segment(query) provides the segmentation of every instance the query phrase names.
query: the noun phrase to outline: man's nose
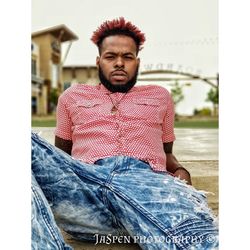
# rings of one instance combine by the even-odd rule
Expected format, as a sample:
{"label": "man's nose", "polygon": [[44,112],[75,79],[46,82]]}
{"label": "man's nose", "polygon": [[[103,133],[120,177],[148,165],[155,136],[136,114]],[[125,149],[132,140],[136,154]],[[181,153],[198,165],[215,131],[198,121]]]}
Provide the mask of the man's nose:
{"label": "man's nose", "polygon": [[115,63],[115,66],[118,67],[124,67],[124,62],[122,58],[121,57],[117,57],[117,59]]}

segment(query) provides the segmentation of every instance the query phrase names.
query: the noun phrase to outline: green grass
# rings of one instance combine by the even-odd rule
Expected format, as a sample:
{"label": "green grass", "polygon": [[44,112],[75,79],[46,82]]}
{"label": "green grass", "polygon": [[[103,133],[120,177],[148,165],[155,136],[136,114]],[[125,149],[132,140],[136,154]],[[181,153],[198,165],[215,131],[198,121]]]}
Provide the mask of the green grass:
{"label": "green grass", "polygon": [[175,128],[218,128],[218,120],[196,120],[190,119],[192,120],[183,120],[175,121]]}
{"label": "green grass", "polygon": [[[213,120],[209,119],[207,120],[195,119],[181,119],[177,121],[175,121],[175,128],[218,128],[218,120]],[[55,118],[32,118],[32,127],[54,127],[56,126],[56,122]]]}
{"label": "green grass", "polygon": [[32,119],[32,127],[55,127],[56,125],[56,120],[54,119],[47,119],[49,120],[45,119],[43,120],[41,119]]}

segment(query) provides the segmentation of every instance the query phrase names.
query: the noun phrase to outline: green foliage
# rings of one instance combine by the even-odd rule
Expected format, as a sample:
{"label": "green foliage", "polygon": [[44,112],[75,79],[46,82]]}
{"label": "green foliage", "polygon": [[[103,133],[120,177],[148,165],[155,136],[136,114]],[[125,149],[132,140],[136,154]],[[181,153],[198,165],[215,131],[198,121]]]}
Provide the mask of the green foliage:
{"label": "green foliage", "polygon": [[184,94],[183,96],[182,88],[177,81],[176,81],[173,88],[171,89],[171,93],[175,106],[184,99]]}
{"label": "green foliage", "polygon": [[219,89],[218,87],[216,88],[211,88],[209,92],[207,93],[207,97],[206,101],[211,102],[212,102],[213,106],[213,115],[216,116],[218,115],[218,111],[219,97]]}
{"label": "green foliage", "polygon": [[194,109],[193,115],[194,114],[196,116],[211,116],[212,113],[210,108],[206,107],[205,107],[201,109]]}
{"label": "green foliage", "polygon": [[206,101],[211,102],[215,105],[219,103],[219,89],[217,88],[211,88],[209,92],[207,93],[207,97]]}
{"label": "green foliage", "polygon": [[58,95],[58,90],[56,88],[52,88],[50,94],[50,102],[54,105],[56,106],[58,101],[59,93]]}

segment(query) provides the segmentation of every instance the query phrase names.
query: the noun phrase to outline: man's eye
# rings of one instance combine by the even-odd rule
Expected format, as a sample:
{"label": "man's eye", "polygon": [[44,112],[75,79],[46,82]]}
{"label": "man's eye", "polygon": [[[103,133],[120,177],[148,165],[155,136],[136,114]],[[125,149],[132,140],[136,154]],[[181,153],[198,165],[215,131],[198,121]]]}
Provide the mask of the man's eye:
{"label": "man's eye", "polygon": [[134,58],[131,56],[125,56],[125,59],[132,60]]}
{"label": "man's eye", "polygon": [[109,59],[113,59],[115,57],[113,56],[107,56],[104,58]]}

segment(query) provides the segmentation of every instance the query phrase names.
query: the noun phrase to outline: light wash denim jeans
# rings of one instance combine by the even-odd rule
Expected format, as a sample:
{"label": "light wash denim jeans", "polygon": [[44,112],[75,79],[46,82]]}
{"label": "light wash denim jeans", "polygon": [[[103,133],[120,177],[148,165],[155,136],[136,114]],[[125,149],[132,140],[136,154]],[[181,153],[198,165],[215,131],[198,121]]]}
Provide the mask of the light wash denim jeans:
{"label": "light wash denim jeans", "polygon": [[198,191],[177,178],[166,173],[154,172],[148,164],[137,159],[124,156],[116,156],[99,160],[94,164],[86,164],[73,158],[45,141],[36,134],[32,133],[32,198],[32,249],[46,250],[51,249],[71,249],[64,241],[60,233],[59,227],[77,239],[91,241],[95,244],[115,241],[127,243],[130,239],[139,244],[142,249],[152,250],[203,249],[218,249],[218,230],[216,220],[207,205],[206,197],[202,191]]}

